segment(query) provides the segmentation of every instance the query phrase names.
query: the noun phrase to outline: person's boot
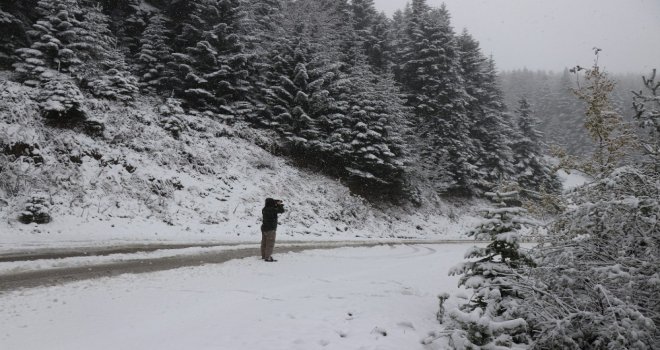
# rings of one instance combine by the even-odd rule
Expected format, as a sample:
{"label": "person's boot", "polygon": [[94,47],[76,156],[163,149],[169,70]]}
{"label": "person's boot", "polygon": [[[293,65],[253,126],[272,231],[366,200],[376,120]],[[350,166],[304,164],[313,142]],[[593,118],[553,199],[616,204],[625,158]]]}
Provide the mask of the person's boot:
{"label": "person's boot", "polygon": [[275,262],[278,260],[273,259],[272,256],[271,257],[265,258],[264,261],[269,262]]}

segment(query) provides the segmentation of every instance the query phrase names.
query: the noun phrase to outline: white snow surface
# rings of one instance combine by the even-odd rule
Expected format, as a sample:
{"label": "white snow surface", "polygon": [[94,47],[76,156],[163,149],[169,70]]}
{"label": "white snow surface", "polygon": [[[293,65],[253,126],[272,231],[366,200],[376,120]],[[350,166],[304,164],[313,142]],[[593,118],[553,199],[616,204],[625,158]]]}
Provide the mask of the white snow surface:
{"label": "white snow surface", "polygon": [[569,173],[562,169],[560,169],[557,173],[563,185],[564,191],[568,191],[581,186],[588,183],[592,181],[587,175],[583,174],[576,170],[573,170]]}
{"label": "white snow surface", "polygon": [[456,286],[458,277],[448,277],[448,268],[460,260],[470,244],[446,244],[442,245],[400,245],[308,251],[279,255],[277,263],[267,263],[253,257],[212,265],[144,274],[126,274],[113,277],[0,293],[0,349],[113,349],[215,349],[267,349],[271,350],[320,349],[445,349],[442,338],[426,346],[420,342],[438,332],[442,327],[436,320],[439,293],[461,294]]}

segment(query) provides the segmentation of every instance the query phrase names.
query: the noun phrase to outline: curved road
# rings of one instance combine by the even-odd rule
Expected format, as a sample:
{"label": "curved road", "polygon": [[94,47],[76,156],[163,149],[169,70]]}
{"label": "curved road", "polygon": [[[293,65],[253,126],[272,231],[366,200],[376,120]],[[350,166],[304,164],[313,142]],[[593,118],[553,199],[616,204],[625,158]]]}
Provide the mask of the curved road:
{"label": "curved road", "polygon": [[[95,263],[79,266],[15,272],[0,274],[0,293],[21,288],[55,285],[67,282],[104,277],[114,276],[126,273],[144,273],[186,267],[221,263],[234,259],[246,258],[252,256],[256,259],[259,255],[259,249],[257,245],[253,248],[239,248],[228,250],[209,252],[200,252],[174,256],[138,259],[133,259],[125,261]],[[85,256],[109,256],[113,254],[124,254],[148,252],[159,250],[172,250],[197,247],[207,247],[238,246],[238,244],[224,244],[186,245],[182,244],[166,245],[139,245],[97,248],[78,248],[74,250],[52,249],[14,253],[0,254],[0,263],[5,262],[30,261],[48,259],[58,259]],[[381,242],[374,241],[346,242],[285,242],[279,243],[275,250],[277,254],[316,249],[328,249],[344,247],[365,247],[392,244],[433,244],[476,243],[472,240],[443,241],[431,240]]]}

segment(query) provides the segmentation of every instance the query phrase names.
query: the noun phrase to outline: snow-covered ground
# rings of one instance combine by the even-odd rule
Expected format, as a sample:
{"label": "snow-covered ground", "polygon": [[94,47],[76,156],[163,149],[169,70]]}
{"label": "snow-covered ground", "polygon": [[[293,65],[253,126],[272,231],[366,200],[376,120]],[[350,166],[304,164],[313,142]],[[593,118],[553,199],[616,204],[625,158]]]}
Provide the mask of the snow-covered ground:
{"label": "snow-covered ground", "polygon": [[562,169],[560,169],[557,173],[562,183],[564,191],[569,191],[590,182],[592,180],[588,176],[576,170],[574,170],[569,173]]}
{"label": "snow-covered ground", "polygon": [[278,263],[266,263],[256,258],[248,258],[221,264],[136,275],[128,274],[115,277],[77,282],[56,286],[22,290],[0,294],[0,349],[160,349],[221,349],[281,349],[285,350],[302,349],[445,349],[441,340],[422,346],[421,341],[442,328],[435,318],[438,307],[437,295],[442,292],[456,292],[457,277],[449,277],[446,271],[461,260],[470,244],[446,244],[441,245],[406,245],[316,250],[280,255]]}

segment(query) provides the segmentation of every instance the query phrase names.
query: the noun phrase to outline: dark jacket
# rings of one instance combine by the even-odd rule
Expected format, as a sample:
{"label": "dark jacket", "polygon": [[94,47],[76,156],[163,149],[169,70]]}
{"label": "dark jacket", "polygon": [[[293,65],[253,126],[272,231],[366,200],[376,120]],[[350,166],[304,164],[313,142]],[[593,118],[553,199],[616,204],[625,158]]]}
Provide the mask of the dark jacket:
{"label": "dark jacket", "polygon": [[267,203],[265,207],[262,210],[263,218],[263,222],[261,228],[262,231],[271,231],[276,230],[278,222],[278,214],[284,212],[284,208],[282,204],[278,205],[274,203]]}

